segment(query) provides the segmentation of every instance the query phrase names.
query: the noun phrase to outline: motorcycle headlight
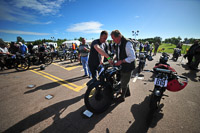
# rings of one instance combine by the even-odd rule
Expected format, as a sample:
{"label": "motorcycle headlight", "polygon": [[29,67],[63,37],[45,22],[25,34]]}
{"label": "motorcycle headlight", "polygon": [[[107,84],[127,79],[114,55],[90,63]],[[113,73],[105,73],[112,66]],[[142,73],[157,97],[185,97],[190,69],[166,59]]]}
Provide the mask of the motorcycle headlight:
{"label": "motorcycle headlight", "polygon": [[161,92],[158,90],[156,90],[155,93],[156,96],[161,96]]}

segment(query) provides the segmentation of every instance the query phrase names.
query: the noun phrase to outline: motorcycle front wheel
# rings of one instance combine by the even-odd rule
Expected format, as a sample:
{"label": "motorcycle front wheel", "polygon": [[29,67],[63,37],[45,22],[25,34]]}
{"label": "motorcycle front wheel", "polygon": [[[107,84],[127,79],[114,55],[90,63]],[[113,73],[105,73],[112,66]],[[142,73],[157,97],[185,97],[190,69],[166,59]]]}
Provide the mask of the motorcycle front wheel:
{"label": "motorcycle front wheel", "polygon": [[88,110],[94,113],[101,113],[108,109],[111,104],[112,100],[112,94],[111,89],[107,88],[105,88],[99,84],[100,85],[92,86],[88,86],[88,90],[87,88],[84,98],[84,101],[86,106]]}
{"label": "motorcycle front wheel", "polygon": [[22,60],[17,60],[14,64],[16,70],[19,71],[24,71],[28,70],[30,66],[30,61],[29,63],[28,59],[24,59]]}
{"label": "motorcycle front wheel", "polygon": [[46,66],[51,64],[53,61],[53,57],[51,56],[46,56],[45,59],[45,64]]}

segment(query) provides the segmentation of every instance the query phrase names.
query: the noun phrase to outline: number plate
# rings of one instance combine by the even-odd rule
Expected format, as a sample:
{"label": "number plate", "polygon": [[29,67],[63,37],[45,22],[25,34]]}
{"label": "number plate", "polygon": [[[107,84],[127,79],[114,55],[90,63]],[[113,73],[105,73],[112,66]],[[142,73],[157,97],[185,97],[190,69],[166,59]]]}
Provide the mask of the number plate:
{"label": "number plate", "polygon": [[167,87],[168,80],[157,78],[155,78],[154,83],[154,85],[162,87]]}

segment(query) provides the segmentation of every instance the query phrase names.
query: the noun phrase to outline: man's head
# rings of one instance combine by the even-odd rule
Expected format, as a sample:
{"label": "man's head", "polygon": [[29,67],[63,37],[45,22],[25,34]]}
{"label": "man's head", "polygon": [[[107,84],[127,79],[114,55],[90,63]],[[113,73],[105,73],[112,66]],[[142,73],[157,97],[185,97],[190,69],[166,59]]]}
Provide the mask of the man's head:
{"label": "man's head", "polygon": [[85,38],[82,38],[81,42],[83,43],[81,44],[85,44],[86,40]]}
{"label": "man's head", "polygon": [[0,47],[4,48],[6,45],[4,41],[0,38]]}
{"label": "man's head", "polygon": [[118,44],[121,42],[122,35],[119,30],[115,30],[111,32],[111,36],[114,42]]}
{"label": "man's head", "polygon": [[101,43],[105,43],[107,39],[108,35],[108,32],[106,31],[102,31],[100,35],[100,41]]}
{"label": "man's head", "polygon": [[20,47],[22,44],[22,42],[19,42]]}

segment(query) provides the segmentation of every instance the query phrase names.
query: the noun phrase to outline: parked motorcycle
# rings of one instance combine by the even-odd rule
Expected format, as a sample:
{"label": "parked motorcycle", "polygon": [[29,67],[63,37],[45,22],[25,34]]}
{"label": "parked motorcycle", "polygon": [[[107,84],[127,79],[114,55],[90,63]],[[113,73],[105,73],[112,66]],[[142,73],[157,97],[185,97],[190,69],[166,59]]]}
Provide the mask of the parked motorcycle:
{"label": "parked motorcycle", "polygon": [[[163,96],[168,96],[163,93],[166,91],[166,90],[174,92],[177,92],[185,88],[188,83],[188,81],[187,77],[177,75],[176,72],[175,72],[171,70],[158,68],[154,68],[151,72],[156,73],[156,75],[154,79],[154,88],[150,96],[150,103],[149,105],[150,109],[149,116],[149,120],[148,122],[150,123],[153,117],[153,115],[160,105],[160,102]],[[183,81],[180,81],[181,80]]]}
{"label": "parked motorcycle", "polygon": [[144,66],[145,68],[146,59],[150,61],[154,60],[153,59],[152,56],[148,55],[146,51],[144,52],[140,52],[139,55],[139,59],[138,72],[139,74],[142,70],[143,72]]}
{"label": "parked motorcycle", "polygon": [[179,60],[178,59],[181,55],[181,49],[177,48],[174,48],[174,51],[172,59],[175,61]]}
{"label": "parked motorcycle", "polygon": [[29,69],[30,65],[29,54],[23,54],[23,55],[19,53],[16,53],[16,56],[11,57],[16,60],[12,61],[14,62],[14,66],[17,71],[25,71]]}
{"label": "parked motorcycle", "polygon": [[120,79],[120,75],[119,70],[120,72],[120,67],[112,66],[109,65],[109,63],[105,63],[105,64],[99,66],[98,69],[98,76],[97,80],[96,78],[91,79],[87,84],[88,87],[85,94],[84,99],[85,104],[88,110],[89,110],[94,113],[101,113],[108,109],[111,104],[112,100],[117,97],[120,93],[121,84]]}
{"label": "parked motorcycle", "polygon": [[156,66],[160,64],[164,64],[170,66],[167,62],[168,62],[169,58],[169,54],[168,54],[164,52],[163,51],[162,55],[161,55],[158,63],[156,63]]}
{"label": "parked motorcycle", "polygon": [[45,65],[50,65],[53,61],[53,57],[51,53],[43,52],[39,52],[41,53],[35,53],[30,55],[29,57],[30,63],[34,65],[38,65],[42,64],[42,60],[41,59],[45,60],[43,61]]}

